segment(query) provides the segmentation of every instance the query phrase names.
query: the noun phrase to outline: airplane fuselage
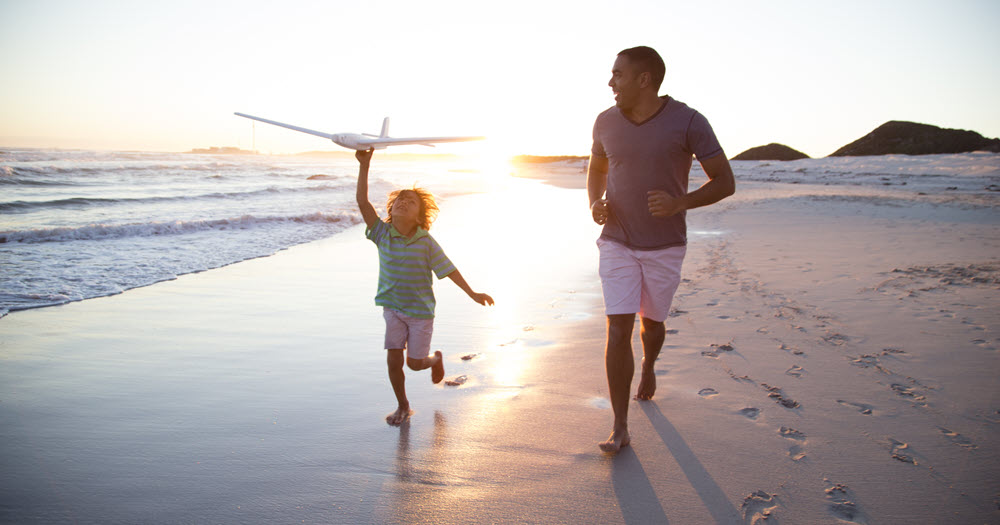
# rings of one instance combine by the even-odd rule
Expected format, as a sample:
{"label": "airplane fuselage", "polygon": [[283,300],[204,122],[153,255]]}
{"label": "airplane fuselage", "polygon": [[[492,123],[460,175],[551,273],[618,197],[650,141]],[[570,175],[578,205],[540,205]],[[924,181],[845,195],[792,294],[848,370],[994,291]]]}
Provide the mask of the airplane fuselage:
{"label": "airplane fuselage", "polygon": [[345,148],[357,150],[380,149],[385,149],[386,146],[382,145],[378,145],[364,144],[362,141],[371,139],[363,135],[352,133],[339,133],[331,135],[331,141]]}

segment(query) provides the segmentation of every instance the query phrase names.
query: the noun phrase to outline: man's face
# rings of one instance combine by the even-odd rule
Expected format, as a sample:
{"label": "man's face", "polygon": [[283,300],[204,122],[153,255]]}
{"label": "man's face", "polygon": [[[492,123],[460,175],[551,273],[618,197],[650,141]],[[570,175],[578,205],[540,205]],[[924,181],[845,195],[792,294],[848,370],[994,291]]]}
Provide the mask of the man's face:
{"label": "man's face", "polygon": [[639,74],[626,56],[618,56],[613,66],[612,72],[612,76],[608,84],[614,92],[616,104],[619,108],[625,109],[629,109],[635,106],[639,98],[640,85],[639,84]]}

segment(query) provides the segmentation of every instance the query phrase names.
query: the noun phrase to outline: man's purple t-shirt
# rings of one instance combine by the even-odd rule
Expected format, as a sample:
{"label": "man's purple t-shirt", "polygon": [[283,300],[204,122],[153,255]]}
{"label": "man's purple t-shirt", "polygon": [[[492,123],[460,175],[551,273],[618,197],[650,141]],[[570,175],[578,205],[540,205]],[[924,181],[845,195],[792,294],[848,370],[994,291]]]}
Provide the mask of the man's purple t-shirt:
{"label": "man's purple t-shirt", "polygon": [[601,236],[637,250],[655,250],[686,244],[686,224],[684,212],[665,218],[652,217],[648,209],[648,190],[662,190],[675,197],[686,195],[693,154],[700,161],[722,154],[723,150],[706,118],[690,107],[669,97],[661,97],[665,102],[659,112],[642,123],[634,123],[625,117],[618,107],[612,107],[598,115],[594,126],[592,155],[608,158],[609,164],[606,196],[610,213]]}

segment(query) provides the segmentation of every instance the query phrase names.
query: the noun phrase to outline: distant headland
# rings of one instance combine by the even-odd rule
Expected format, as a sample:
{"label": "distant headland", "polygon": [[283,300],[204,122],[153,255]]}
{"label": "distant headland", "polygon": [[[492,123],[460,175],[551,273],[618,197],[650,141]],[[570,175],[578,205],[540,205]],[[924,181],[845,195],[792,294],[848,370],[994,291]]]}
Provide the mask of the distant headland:
{"label": "distant headland", "polygon": [[[835,157],[846,156],[870,156],[900,154],[915,155],[965,153],[975,151],[1000,152],[1000,138],[987,138],[974,131],[943,128],[931,125],[904,121],[888,121],[864,136],[840,148],[829,156]],[[781,144],[774,143],[764,146],[751,148],[735,156],[731,160],[795,160],[809,157],[803,153]]]}
{"label": "distant headland", "polygon": [[778,160],[783,161],[810,158],[808,155],[785,145],[776,143],[772,143],[767,145],[751,148],[732,158],[732,160],[749,160],[753,161],[766,160]]}

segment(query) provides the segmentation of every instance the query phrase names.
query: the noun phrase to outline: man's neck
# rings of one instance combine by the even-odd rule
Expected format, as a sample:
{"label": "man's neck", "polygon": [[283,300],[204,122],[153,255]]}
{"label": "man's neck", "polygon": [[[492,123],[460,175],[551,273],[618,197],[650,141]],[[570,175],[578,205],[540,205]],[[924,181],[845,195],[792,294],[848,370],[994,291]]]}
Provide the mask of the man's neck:
{"label": "man's neck", "polygon": [[636,123],[640,123],[644,122],[658,112],[666,102],[666,101],[655,94],[651,94],[643,97],[633,108],[627,110],[623,110],[623,114],[630,120]]}

